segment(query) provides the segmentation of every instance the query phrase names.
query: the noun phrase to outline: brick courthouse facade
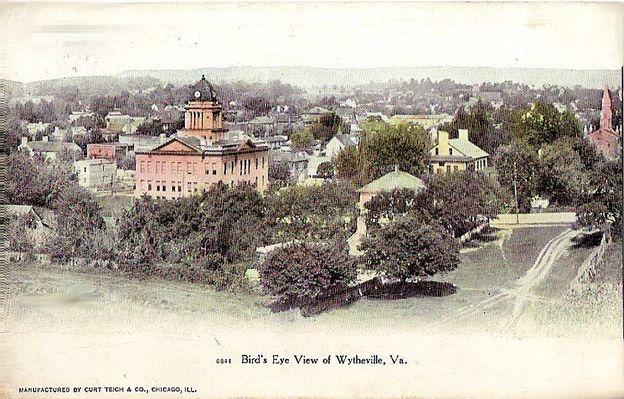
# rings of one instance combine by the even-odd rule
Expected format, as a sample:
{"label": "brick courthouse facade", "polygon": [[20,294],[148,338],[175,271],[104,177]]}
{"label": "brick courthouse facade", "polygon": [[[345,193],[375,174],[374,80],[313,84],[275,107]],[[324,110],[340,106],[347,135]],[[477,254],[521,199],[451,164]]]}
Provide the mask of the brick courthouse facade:
{"label": "brick courthouse facade", "polygon": [[148,195],[157,198],[171,199],[190,195],[202,191],[219,182],[233,187],[240,184],[250,184],[260,191],[264,191],[268,183],[268,146],[264,141],[252,139],[226,139],[226,131],[223,127],[223,107],[218,101],[212,85],[203,77],[191,89],[191,98],[185,107],[185,128],[149,151],[136,152],[136,196]]}

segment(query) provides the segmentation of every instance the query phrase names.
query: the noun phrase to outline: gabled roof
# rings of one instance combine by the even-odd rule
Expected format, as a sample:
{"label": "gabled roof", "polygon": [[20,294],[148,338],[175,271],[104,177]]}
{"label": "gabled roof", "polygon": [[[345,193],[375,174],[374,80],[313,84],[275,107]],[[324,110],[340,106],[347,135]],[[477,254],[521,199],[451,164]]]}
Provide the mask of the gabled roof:
{"label": "gabled roof", "polygon": [[201,152],[201,146],[200,139],[196,137],[192,137],[184,136],[186,137],[177,136],[173,136],[163,143],[160,143],[148,151],[157,151],[163,148],[176,141],[179,142],[195,152]]}
{"label": "gabled roof", "polygon": [[271,124],[275,123],[275,119],[271,117],[267,116],[257,116],[248,122],[248,123],[253,124]]}
{"label": "gabled roof", "polygon": [[414,190],[415,192],[425,188],[424,182],[420,179],[406,172],[398,170],[395,170],[369,183],[358,190],[358,192],[375,193],[383,191],[391,191],[397,188],[405,188]]}
{"label": "gabled roof", "polygon": [[315,106],[308,111],[307,114],[319,114],[330,113],[331,111],[325,108],[319,106]]}
{"label": "gabled roof", "polygon": [[457,138],[457,139],[449,139],[449,145],[464,155],[469,157],[476,158],[480,158],[489,156],[489,154],[473,143],[467,140]]}
{"label": "gabled roof", "polygon": [[337,134],[333,137],[336,139],[342,144],[346,147],[349,147],[354,146],[358,144],[356,136],[352,136],[347,134]]}
{"label": "gabled roof", "polygon": [[34,141],[26,143],[26,145],[31,148],[33,152],[61,152],[65,150],[72,151],[82,151],[80,147],[74,143],[63,142],[55,141]]}

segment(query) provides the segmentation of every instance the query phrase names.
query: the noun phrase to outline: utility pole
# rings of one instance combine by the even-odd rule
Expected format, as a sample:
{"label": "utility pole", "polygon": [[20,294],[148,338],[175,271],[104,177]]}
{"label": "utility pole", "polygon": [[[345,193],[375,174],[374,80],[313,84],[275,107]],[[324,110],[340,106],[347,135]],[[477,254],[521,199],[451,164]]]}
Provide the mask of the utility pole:
{"label": "utility pole", "polygon": [[516,211],[516,224],[519,224],[519,205],[517,187],[517,163],[514,159],[513,167],[514,165],[514,178],[513,182],[514,188],[515,205]]}

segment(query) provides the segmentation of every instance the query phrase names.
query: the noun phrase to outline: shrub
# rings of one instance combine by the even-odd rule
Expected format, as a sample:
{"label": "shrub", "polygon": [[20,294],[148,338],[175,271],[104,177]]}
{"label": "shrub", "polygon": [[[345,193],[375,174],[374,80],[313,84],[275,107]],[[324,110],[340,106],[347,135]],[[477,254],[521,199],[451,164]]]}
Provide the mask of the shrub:
{"label": "shrub", "polygon": [[413,215],[405,215],[396,219],[383,227],[372,231],[371,235],[364,239],[361,248],[365,253],[364,260],[369,267],[391,277],[403,280],[428,276],[432,276],[439,272],[453,270],[458,266],[459,244],[443,226],[425,224]]}
{"label": "shrub", "polygon": [[308,243],[294,244],[280,248],[271,253],[267,259],[259,268],[260,278],[262,287],[269,293],[278,297],[280,301],[290,303],[314,298],[326,291],[338,287],[346,287],[355,280],[357,273],[355,263],[348,253],[347,247],[337,242],[327,244],[315,243]]}

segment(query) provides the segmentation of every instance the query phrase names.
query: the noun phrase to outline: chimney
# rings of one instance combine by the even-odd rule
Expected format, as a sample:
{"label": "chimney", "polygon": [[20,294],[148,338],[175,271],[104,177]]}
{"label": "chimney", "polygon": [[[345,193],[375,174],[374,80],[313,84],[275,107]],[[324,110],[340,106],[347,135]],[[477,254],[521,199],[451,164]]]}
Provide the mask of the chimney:
{"label": "chimney", "polygon": [[468,129],[458,129],[459,134],[458,138],[461,140],[469,141],[468,134]]}
{"label": "chimney", "polygon": [[26,145],[28,142],[28,137],[22,136],[21,139],[21,145]]}
{"label": "chimney", "polygon": [[159,137],[160,137],[160,144],[164,144],[166,142],[167,138],[166,134],[165,133],[161,133]]}
{"label": "chimney", "polygon": [[48,142],[49,140],[48,141],[48,136],[46,135],[47,136],[43,136],[42,139],[43,142]]}
{"label": "chimney", "polygon": [[448,145],[448,132],[440,130],[439,132],[438,130],[438,143],[440,144],[444,143],[444,145]]}

